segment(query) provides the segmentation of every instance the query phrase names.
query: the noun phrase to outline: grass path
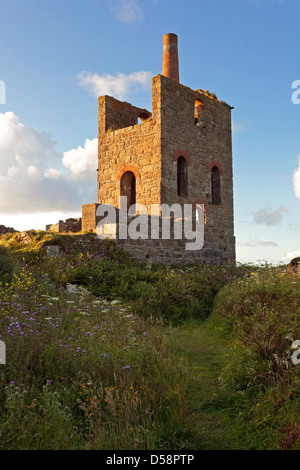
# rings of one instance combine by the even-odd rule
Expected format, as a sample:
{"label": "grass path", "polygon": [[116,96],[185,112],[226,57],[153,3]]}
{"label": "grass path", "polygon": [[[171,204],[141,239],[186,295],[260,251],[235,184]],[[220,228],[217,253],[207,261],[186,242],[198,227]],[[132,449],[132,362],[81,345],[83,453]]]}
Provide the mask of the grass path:
{"label": "grass path", "polygon": [[249,434],[243,427],[240,420],[234,420],[237,411],[233,409],[232,396],[221,390],[217,381],[226,362],[226,354],[230,354],[233,342],[229,334],[213,319],[209,319],[203,322],[197,321],[189,322],[178,328],[171,330],[168,336],[174,349],[176,361],[184,361],[185,366],[188,370],[191,379],[188,394],[185,398],[186,417],[185,422],[186,430],[184,447],[193,450],[197,449],[218,450],[253,448],[253,443],[245,442],[245,438],[248,442]]}

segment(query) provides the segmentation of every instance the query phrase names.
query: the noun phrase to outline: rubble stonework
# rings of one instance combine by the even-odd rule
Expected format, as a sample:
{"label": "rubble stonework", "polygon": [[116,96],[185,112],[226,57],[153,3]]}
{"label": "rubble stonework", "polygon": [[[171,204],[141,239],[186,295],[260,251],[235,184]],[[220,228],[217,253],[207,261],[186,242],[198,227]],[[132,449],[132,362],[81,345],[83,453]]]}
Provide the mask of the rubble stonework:
{"label": "rubble stonework", "polygon": [[[119,195],[127,195],[132,202],[146,205],[149,215],[151,204],[195,204],[204,204],[206,213],[205,238],[204,246],[201,250],[190,252],[185,251],[185,240],[130,240],[116,240],[117,247],[125,249],[138,259],[150,258],[154,261],[169,263],[187,263],[196,262],[209,264],[222,263],[235,263],[235,243],[233,217],[233,180],[232,169],[231,108],[227,103],[218,100],[215,95],[203,90],[193,90],[179,83],[176,67],[177,42],[172,34],[164,40],[164,69],[170,71],[170,76],[158,75],[152,78],[152,113],[144,109],[137,108],[128,103],[119,101],[109,96],[100,96],[98,102],[98,203],[84,205],[82,211],[82,230],[95,230],[97,224],[96,211],[99,204],[109,204],[119,208]],[[213,184],[218,185],[218,190],[214,195]],[[165,65],[168,60],[172,61],[169,68]],[[182,176],[179,170],[179,166],[183,166]],[[167,50],[169,54],[169,59],[165,54]]]}
{"label": "rubble stonework", "polygon": [[81,231],[81,223],[82,219],[80,218],[70,218],[63,221],[61,220],[55,224],[46,226],[46,231],[54,232],[59,233],[65,233],[67,232],[76,233]]}
{"label": "rubble stonework", "polygon": [[14,233],[16,232],[13,228],[9,227],[5,227],[4,225],[0,225],[0,235],[3,235],[7,233]]}

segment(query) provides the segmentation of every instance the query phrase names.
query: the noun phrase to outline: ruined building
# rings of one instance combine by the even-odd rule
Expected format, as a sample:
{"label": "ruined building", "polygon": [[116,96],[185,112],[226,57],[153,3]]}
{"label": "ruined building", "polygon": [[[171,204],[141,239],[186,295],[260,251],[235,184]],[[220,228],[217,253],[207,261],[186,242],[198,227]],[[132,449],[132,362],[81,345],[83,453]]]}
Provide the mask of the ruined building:
{"label": "ruined building", "polygon": [[233,189],[231,123],[231,108],[227,103],[218,100],[215,95],[203,90],[193,90],[181,84],[179,78],[177,36],[173,34],[166,34],[163,39],[163,73],[152,78],[152,113],[108,96],[100,96],[98,102],[98,203],[84,205],[82,211],[82,231],[95,230],[98,220],[96,213],[99,204],[108,204],[118,208],[120,195],[126,195],[130,204],[145,204],[150,212],[150,204],[203,204],[205,209],[204,247],[197,251],[186,251],[185,239],[138,239],[116,240],[117,246],[126,250],[138,259],[149,259],[155,262],[174,263],[184,263],[227,264],[235,262],[235,244],[233,220]]}

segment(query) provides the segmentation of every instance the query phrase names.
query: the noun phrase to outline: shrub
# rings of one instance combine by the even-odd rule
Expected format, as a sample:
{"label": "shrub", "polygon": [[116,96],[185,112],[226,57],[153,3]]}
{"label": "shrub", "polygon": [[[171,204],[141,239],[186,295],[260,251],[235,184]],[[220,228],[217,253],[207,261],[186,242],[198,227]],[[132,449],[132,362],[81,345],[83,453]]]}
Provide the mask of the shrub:
{"label": "shrub", "polygon": [[9,282],[12,278],[12,277],[14,270],[14,262],[12,254],[5,248],[1,246],[0,247],[0,283],[2,282],[4,283]]}
{"label": "shrub", "polygon": [[290,263],[291,266],[299,266],[300,264],[300,257],[295,257],[297,258],[293,258]]}
{"label": "shrub", "polygon": [[279,268],[264,268],[232,283],[221,290],[217,297],[214,314],[220,315],[231,324],[235,334],[235,338],[222,377],[223,385],[235,393],[236,405],[241,415],[245,415],[252,426],[266,429],[266,435],[273,435],[278,447],[286,448],[289,444],[291,449],[300,444],[294,423],[299,420],[300,379],[300,367],[291,361],[293,340],[300,339],[300,280],[299,275],[283,271]]}

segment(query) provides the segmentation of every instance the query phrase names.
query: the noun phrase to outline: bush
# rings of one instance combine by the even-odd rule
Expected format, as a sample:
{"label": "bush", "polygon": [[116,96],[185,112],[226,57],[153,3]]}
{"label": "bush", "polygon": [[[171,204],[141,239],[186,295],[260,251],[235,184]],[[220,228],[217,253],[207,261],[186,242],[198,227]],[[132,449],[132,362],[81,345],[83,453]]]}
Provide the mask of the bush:
{"label": "bush", "polygon": [[47,266],[48,271],[54,281],[65,285],[69,283],[82,285],[95,295],[111,300],[115,299],[131,303],[136,313],[144,317],[161,318],[167,323],[178,323],[190,317],[206,318],[212,311],[216,294],[225,284],[232,281],[235,277],[244,275],[246,269],[231,267],[208,267],[202,266],[172,267],[164,265],[140,263],[132,259],[127,253],[113,249],[99,253],[75,254],[68,255],[63,258],[50,261]]}
{"label": "bush", "polygon": [[300,378],[300,366],[293,363],[291,356],[294,351],[292,347],[293,341],[300,339],[300,279],[297,274],[282,272],[280,268],[264,268],[232,283],[223,288],[217,296],[214,315],[219,315],[228,321],[235,333],[235,337],[222,378],[224,386],[235,393],[239,413],[246,416],[251,425],[266,429],[266,434],[273,435],[278,446],[284,448],[290,443],[290,448],[296,448],[299,435],[293,440],[290,435],[294,429],[294,423],[299,422]]}
{"label": "bush", "polygon": [[293,258],[290,263],[291,266],[299,266],[300,264],[300,257],[295,257],[297,258]]}
{"label": "bush", "polygon": [[12,278],[14,270],[14,262],[12,254],[5,248],[1,246],[0,247],[0,283],[2,282],[3,283],[10,282]]}

